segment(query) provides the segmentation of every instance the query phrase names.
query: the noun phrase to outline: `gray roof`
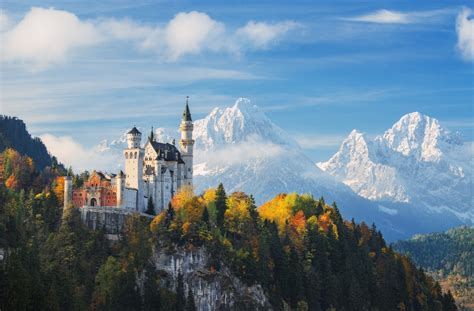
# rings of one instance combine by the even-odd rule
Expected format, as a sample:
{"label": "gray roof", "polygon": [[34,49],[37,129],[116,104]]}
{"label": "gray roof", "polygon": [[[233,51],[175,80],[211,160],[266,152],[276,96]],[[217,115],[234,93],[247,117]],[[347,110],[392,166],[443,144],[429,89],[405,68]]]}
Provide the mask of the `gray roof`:
{"label": "gray roof", "polygon": [[141,133],[135,126],[126,134],[141,134]]}
{"label": "gray roof", "polygon": [[153,148],[154,148],[158,155],[158,159],[162,159],[166,161],[176,161],[180,163],[184,164],[181,154],[177,147],[171,144],[167,143],[162,143],[154,141],[150,141],[151,144]]}
{"label": "gray roof", "polygon": [[186,102],[185,109],[182,116],[182,120],[185,121],[192,121],[191,114],[189,108],[188,102],[188,98],[187,97]]}

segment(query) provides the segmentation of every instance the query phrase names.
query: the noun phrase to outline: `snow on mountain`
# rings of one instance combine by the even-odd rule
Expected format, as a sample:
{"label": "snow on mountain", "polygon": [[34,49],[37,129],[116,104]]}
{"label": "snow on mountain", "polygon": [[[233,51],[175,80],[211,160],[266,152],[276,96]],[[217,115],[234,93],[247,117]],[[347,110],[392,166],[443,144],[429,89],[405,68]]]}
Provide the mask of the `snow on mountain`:
{"label": "snow on mountain", "polygon": [[201,191],[209,187],[216,187],[218,183],[222,182],[228,191],[243,191],[257,195],[258,201],[262,202],[281,192],[310,192],[316,195],[323,194],[334,197],[336,193],[346,192],[351,193],[349,189],[313,165],[311,160],[304,154],[294,139],[283,130],[272,122],[269,118],[247,99],[239,98],[232,107],[222,108],[216,108],[205,118],[194,122],[195,153],[196,157],[194,175],[197,190]]}
{"label": "snow on mountain", "polygon": [[[285,192],[312,193],[315,197],[324,196],[327,202],[336,201],[344,217],[377,224],[388,240],[407,238],[414,234],[444,230],[462,224],[454,214],[439,215],[431,213],[428,209],[414,209],[412,182],[406,174],[400,172],[400,167],[408,166],[412,173],[429,170],[423,167],[426,163],[444,166],[445,170],[435,170],[430,176],[441,172],[452,182],[450,175],[467,176],[466,168],[458,164],[467,161],[457,150],[463,146],[458,136],[436,127],[437,122],[419,117],[420,121],[426,123],[421,131],[412,121],[405,121],[395,126],[383,136],[374,140],[367,139],[361,132],[353,131],[330,161],[316,166],[305,154],[296,141],[247,99],[240,98],[232,107],[213,109],[209,115],[194,122],[194,183],[196,194],[223,183],[227,192],[242,191],[254,195],[258,203],[262,203],[280,193]],[[117,163],[123,164],[122,152],[126,145],[125,134],[118,139],[110,141],[104,140],[96,147],[97,151],[108,155],[116,170]],[[155,131],[156,140],[167,142],[179,137],[177,131],[170,132],[160,128]],[[445,188],[433,187],[436,191],[444,191],[445,198],[453,198],[452,189],[458,187],[463,191],[465,184],[461,181],[457,187],[447,182]],[[430,186],[431,181],[419,179],[415,182]],[[148,135],[148,130],[140,129],[143,134],[143,143]],[[424,134],[426,129],[434,128],[430,134]],[[449,165],[445,162],[444,158],[449,158]],[[437,181],[444,177],[436,176]]]}
{"label": "snow on mountain", "polygon": [[317,166],[343,182],[360,195],[371,200],[379,200],[409,203],[416,208],[427,210],[431,213],[442,213],[449,212],[453,213],[459,218],[468,223],[474,223],[474,206],[472,177],[473,159],[472,145],[463,143],[460,133],[453,133],[442,127],[438,120],[421,114],[417,112],[413,112],[404,116],[382,135],[370,140],[363,134],[355,130],[343,141],[338,151],[326,162],[318,163]]}

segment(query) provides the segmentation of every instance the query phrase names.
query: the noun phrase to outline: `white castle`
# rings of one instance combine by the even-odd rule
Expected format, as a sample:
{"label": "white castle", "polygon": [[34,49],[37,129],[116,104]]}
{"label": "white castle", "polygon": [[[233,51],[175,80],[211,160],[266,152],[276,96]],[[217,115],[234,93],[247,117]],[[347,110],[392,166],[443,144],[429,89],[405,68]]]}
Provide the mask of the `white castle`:
{"label": "white castle", "polygon": [[127,134],[127,147],[123,152],[125,164],[124,172],[120,171],[117,175],[109,175],[94,171],[81,188],[72,190],[72,182],[69,176],[65,176],[64,199],[65,208],[71,204],[76,207],[102,206],[107,207],[116,207],[132,211],[144,212],[150,199],[153,204],[155,213],[159,213],[166,207],[177,190],[184,185],[192,186],[193,174],[193,124],[187,98],[180,126],[181,137],[178,148],[174,143],[165,143],[156,141],[152,130],[144,146],[141,145],[142,133],[134,126]]}

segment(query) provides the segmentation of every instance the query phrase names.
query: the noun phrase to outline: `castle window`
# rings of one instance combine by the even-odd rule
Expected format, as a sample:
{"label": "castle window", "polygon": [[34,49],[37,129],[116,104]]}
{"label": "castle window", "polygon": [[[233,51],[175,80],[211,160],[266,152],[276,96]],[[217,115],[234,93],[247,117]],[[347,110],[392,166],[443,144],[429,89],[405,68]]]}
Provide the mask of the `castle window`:
{"label": "castle window", "polygon": [[134,157],[136,160],[137,158],[137,152],[135,152]]}
{"label": "castle window", "polygon": [[128,159],[128,154],[129,153],[125,152],[125,158]]}

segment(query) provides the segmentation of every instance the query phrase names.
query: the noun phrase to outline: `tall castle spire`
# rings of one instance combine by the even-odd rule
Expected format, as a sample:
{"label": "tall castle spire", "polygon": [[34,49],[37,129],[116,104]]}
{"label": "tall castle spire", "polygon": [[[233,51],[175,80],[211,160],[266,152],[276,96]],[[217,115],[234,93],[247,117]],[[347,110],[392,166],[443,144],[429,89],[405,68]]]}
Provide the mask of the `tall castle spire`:
{"label": "tall castle spire", "polygon": [[182,157],[185,163],[185,170],[184,174],[185,184],[192,185],[193,169],[193,149],[194,141],[192,136],[193,128],[193,124],[190,111],[188,101],[190,96],[186,96],[186,101],[185,108],[182,116],[181,125],[180,123],[181,138],[179,143],[181,151]]}
{"label": "tall castle spire", "polygon": [[187,96],[186,99],[185,109],[182,116],[182,121],[192,121],[191,114],[189,109],[189,105],[188,102],[189,96]]}

